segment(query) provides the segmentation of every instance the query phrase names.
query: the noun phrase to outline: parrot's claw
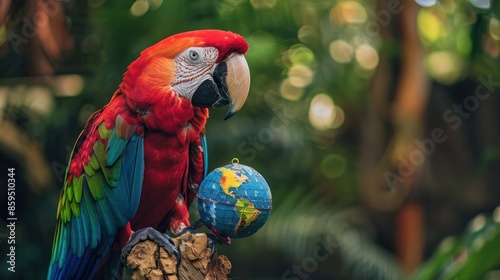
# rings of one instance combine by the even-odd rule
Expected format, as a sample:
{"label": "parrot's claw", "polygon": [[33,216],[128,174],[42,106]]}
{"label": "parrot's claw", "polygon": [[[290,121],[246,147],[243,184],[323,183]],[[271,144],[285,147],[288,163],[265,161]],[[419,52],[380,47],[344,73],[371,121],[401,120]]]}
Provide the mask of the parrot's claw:
{"label": "parrot's claw", "polygon": [[155,242],[162,247],[167,251],[169,255],[174,255],[179,261],[180,255],[174,244],[173,240],[166,234],[164,234],[150,227],[148,227],[139,230],[133,233],[129,241],[125,245],[122,249],[121,259],[122,263],[126,265],[127,261],[126,260],[132,249],[136,245],[141,242],[146,240],[150,240]]}
{"label": "parrot's claw", "polygon": [[207,247],[211,249],[211,256],[215,253],[216,249],[215,246],[217,242],[214,238],[215,236],[211,234],[207,234]]}
{"label": "parrot's claw", "polygon": [[190,226],[186,227],[177,233],[176,236],[180,236],[188,232],[195,234],[197,229],[204,225],[203,224],[203,223],[201,219],[191,224]]}

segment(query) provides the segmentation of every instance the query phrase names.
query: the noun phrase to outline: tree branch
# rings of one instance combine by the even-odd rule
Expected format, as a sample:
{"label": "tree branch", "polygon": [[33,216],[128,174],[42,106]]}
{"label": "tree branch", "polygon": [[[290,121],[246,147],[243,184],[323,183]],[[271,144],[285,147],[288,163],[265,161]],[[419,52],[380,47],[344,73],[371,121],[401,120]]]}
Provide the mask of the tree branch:
{"label": "tree branch", "polygon": [[175,245],[181,256],[178,266],[176,257],[168,254],[166,250],[153,241],[147,240],[139,243],[133,247],[127,259],[127,264],[129,268],[125,273],[125,278],[130,278],[135,280],[150,279],[185,280],[226,280],[231,268],[231,264],[227,257],[223,255],[219,256],[216,251],[212,254],[211,249],[208,245],[208,237],[205,233],[191,234],[189,232],[174,239]]}

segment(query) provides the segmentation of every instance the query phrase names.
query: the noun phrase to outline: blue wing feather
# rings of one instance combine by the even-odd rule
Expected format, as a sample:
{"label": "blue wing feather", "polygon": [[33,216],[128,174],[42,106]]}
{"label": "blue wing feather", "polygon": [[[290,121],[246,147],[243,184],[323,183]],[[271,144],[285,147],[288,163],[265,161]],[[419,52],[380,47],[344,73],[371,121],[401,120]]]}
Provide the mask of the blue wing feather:
{"label": "blue wing feather", "polygon": [[134,147],[134,149],[127,149],[123,157],[123,163],[126,165],[125,170],[129,170],[124,175],[128,177],[124,178],[131,186],[141,186],[141,187],[129,187],[130,193],[129,200],[130,202],[129,217],[135,216],[137,210],[139,205],[142,188],[142,185],[144,170],[144,138],[135,136],[130,139],[129,146]]}
{"label": "blue wing feather", "polygon": [[107,155],[106,158],[106,164],[109,166],[113,165],[121,155],[124,150],[126,145],[127,145],[129,139],[124,139],[119,137],[117,133],[114,133],[110,136],[106,150]]}
{"label": "blue wing feather", "polygon": [[91,233],[90,243],[88,244],[91,248],[95,248],[97,245],[101,235],[101,228],[94,200],[91,195],[85,179],[83,185],[83,192],[82,203],[80,203],[81,207],[84,203],[89,216],[90,233]]}
{"label": "blue wing feather", "polygon": [[206,138],[205,134],[201,134],[200,136],[203,152],[203,158],[204,162],[203,166],[204,170],[203,177],[204,179],[207,175],[208,171],[208,147]]}
{"label": "blue wing feather", "polygon": [[79,266],[77,270],[75,275],[83,275],[85,271],[85,265],[81,265],[83,264],[90,263],[90,261],[92,257],[92,250],[89,248],[87,248],[84,253]]}

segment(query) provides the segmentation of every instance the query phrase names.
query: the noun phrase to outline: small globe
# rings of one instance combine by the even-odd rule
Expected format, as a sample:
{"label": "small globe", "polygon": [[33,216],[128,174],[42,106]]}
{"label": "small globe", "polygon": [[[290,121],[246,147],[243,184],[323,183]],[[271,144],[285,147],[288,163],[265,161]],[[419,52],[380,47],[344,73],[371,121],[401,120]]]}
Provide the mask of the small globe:
{"label": "small globe", "polygon": [[258,231],[266,222],[270,214],[272,207],[272,198],[270,189],[264,178],[253,168],[238,163],[234,163],[216,169],[209,173],[205,179],[201,183],[198,193],[198,208],[202,221],[209,228],[214,227],[222,236],[234,238],[241,238],[249,236]]}

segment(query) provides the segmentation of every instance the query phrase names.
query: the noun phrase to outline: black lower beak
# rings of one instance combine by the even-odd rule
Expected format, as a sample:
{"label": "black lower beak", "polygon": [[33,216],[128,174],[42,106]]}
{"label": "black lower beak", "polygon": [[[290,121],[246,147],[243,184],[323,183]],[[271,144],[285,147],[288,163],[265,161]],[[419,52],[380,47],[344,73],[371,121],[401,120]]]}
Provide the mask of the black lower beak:
{"label": "black lower beak", "polygon": [[228,94],[228,87],[226,82],[227,70],[227,66],[226,62],[221,62],[215,69],[213,75],[213,79],[208,79],[203,82],[196,90],[193,95],[191,101],[192,105],[199,107],[214,108],[221,107],[229,104],[230,100]]}

